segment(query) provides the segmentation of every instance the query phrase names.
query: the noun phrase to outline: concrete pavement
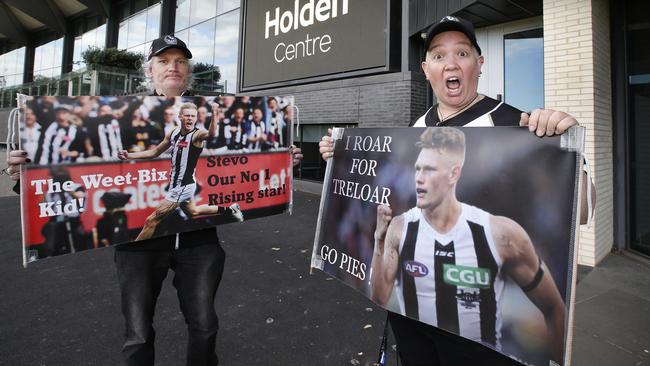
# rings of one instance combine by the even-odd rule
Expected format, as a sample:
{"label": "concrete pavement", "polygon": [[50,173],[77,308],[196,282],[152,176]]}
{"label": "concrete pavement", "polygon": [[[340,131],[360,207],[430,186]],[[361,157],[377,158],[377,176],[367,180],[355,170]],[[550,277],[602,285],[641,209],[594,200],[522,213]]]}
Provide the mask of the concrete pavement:
{"label": "concrete pavement", "polygon": [[[308,272],[320,196],[297,192],[294,196],[294,216],[283,215],[219,227],[219,234],[227,254],[225,274],[215,301],[221,324],[217,348],[222,365],[368,365],[375,361],[385,318],[385,312],[350,288],[318,271],[312,276]],[[1,231],[0,244],[0,365],[22,366],[43,365],[121,365],[120,349],[123,328],[112,249],[97,250],[43,260],[23,269],[21,263],[19,210],[18,196],[0,198]],[[650,365],[650,264],[642,259],[617,254],[610,256],[594,269],[580,268],[577,295],[573,365],[590,366]],[[157,365],[184,365],[186,329],[171,282],[174,273],[170,271],[159,300],[156,317]],[[390,350],[389,365],[396,365],[394,351]]]}

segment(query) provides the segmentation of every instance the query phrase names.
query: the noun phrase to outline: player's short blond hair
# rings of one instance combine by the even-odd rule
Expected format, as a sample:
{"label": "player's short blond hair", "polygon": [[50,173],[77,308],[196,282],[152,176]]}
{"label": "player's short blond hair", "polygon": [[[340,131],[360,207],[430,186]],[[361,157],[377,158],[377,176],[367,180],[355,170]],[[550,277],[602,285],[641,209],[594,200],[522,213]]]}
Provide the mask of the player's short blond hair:
{"label": "player's short blond hair", "polygon": [[182,104],[181,105],[179,109],[179,114],[182,114],[185,109],[193,109],[198,111],[198,108],[195,103],[187,102]]}
{"label": "player's short blond hair", "polygon": [[459,129],[451,127],[429,127],[422,133],[419,140],[416,144],[416,146],[422,149],[426,148],[433,149],[442,154],[450,154],[458,157],[461,167],[464,163],[466,146],[464,133]]}

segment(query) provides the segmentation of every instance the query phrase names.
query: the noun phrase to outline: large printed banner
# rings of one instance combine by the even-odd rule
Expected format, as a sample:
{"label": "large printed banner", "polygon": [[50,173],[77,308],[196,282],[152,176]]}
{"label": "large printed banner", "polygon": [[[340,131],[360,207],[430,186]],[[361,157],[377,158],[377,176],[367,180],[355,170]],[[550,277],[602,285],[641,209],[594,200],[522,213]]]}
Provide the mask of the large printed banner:
{"label": "large printed banner", "polygon": [[21,171],[21,187],[24,257],[25,264],[46,257],[147,239],[285,212],[291,208],[292,162],[290,151],[293,110],[291,97],[152,97],[26,97],[20,136],[22,149],[26,151],[31,162]]}
{"label": "large printed banner", "polygon": [[334,129],[335,150],[327,168],[311,265],[351,286],[384,308],[473,340],[526,364],[533,365],[564,365],[568,359],[570,319],[576,253],[579,162],[584,130],[575,127],[561,137],[539,138],[524,128],[440,128],[419,128]]}

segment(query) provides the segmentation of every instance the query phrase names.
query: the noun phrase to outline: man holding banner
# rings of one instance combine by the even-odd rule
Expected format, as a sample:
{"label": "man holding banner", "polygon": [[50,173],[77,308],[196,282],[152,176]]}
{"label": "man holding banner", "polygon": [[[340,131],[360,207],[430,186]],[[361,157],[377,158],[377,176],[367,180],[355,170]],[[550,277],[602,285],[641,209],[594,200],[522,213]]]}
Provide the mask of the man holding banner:
{"label": "man holding banner", "polygon": [[[175,274],[173,284],[176,289],[181,309],[188,327],[188,340],[186,362],[187,366],[213,366],[219,364],[215,350],[217,333],[219,326],[214,304],[217,289],[223,273],[225,253],[220,244],[215,226],[205,229],[192,231],[115,246],[115,259],[126,329],[122,351],[126,365],[153,366],[155,353],[154,346],[155,334],[153,323],[155,306],[168,270],[173,269]],[[143,67],[154,96],[176,97],[193,95],[188,89],[191,78],[191,52],[183,41],[172,35],[167,35],[153,41]],[[15,150],[9,154],[4,172],[17,182],[20,178],[20,165],[31,162],[25,151]],[[297,165],[302,159],[301,150],[292,146],[293,165]],[[192,130],[189,125],[196,121],[196,108],[188,109],[195,114],[186,121],[185,130]],[[121,152],[122,158],[135,158],[147,156]],[[14,189],[18,194],[21,186],[17,184]],[[172,132],[169,136],[170,145],[172,136]]]}
{"label": "man holding banner", "polygon": [[[528,126],[529,130],[539,136],[550,136],[563,133],[578,122],[573,117],[563,112],[545,109],[536,109],[529,115],[511,106],[478,93],[478,82],[484,60],[471,23],[463,19],[447,15],[429,29],[425,42],[427,49],[426,58],[422,63],[422,68],[439,103],[410,125],[416,127],[457,126]],[[474,342],[435,327],[389,311],[388,319],[396,339],[398,353],[404,366],[457,365],[463,364],[482,365],[519,365],[514,360]],[[542,292],[552,294],[553,290],[548,283],[549,275],[544,276],[542,263],[533,263],[536,257],[534,253],[529,253],[524,260],[525,265],[518,263],[516,270],[520,285],[527,287],[534,284],[533,288],[543,288]],[[324,136],[319,144],[322,157],[327,161],[333,154],[333,139],[329,136]],[[398,227],[400,223],[392,224],[390,213],[380,206],[378,216],[383,225]],[[563,328],[556,326],[553,333],[560,332],[552,342],[564,342]],[[587,212],[587,201],[583,198],[580,217],[586,224]],[[383,300],[386,294],[381,292],[383,286],[373,286],[378,300]],[[561,305],[552,297],[548,302],[555,307]],[[586,179],[583,179],[583,197],[586,193]],[[552,324],[560,320],[554,312]],[[381,228],[376,239],[381,239],[383,234]],[[381,251],[376,251],[379,257],[385,254]],[[388,255],[395,256],[395,251],[391,250]],[[397,219],[404,227],[404,219]],[[512,224],[515,233],[517,224]],[[453,226],[454,220],[446,224]],[[519,235],[525,238],[525,231]]]}

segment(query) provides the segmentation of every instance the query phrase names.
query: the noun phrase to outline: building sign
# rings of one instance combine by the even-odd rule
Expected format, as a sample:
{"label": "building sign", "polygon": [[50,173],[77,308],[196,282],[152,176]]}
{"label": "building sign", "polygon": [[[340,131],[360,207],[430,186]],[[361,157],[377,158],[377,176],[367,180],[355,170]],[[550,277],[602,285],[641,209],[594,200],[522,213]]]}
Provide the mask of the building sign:
{"label": "building sign", "polygon": [[383,71],[388,69],[389,1],[365,0],[250,0],[245,2],[242,26],[242,36],[240,81],[241,91],[254,90],[283,85],[313,81],[319,77],[335,74],[354,72],[360,73]]}

